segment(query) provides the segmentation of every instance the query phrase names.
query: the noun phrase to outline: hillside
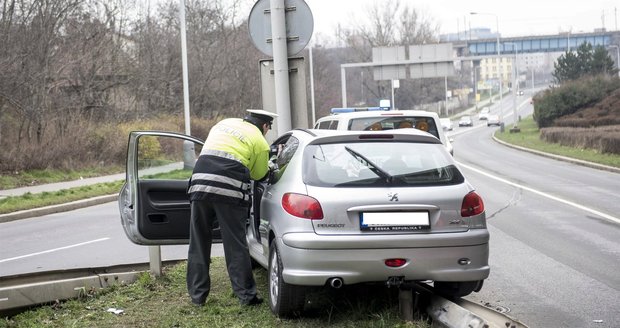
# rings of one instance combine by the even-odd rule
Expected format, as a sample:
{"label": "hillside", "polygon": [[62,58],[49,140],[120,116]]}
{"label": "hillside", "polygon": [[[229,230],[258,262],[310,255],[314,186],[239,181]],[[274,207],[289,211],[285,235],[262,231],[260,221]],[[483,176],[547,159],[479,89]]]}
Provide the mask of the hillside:
{"label": "hillside", "polygon": [[603,154],[620,154],[620,88],[615,90],[609,95],[602,100],[592,106],[584,108],[572,114],[563,116],[554,120],[552,126],[540,130],[540,138],[546,142],[557,143],[564,146],[594,149]]}
{"label": "hillside", "polygon": [[573,114],[567,115],[557,119],[554,122],[554,126],[569,127],[594,127],[612,125],[620,125],[620,89],[617,89],[601,101],[590,107],[585,108]]}

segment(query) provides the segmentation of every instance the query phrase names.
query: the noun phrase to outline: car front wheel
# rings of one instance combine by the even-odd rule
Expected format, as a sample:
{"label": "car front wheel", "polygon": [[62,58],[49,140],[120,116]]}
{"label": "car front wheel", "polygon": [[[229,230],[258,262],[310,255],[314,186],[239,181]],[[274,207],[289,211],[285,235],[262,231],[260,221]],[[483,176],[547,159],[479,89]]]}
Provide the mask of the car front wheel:
{"label": "car front wheel", "polygon": [[273,242],[270,247],[269,272],[269,301],[272,312],[278,316],[285,317],[297,316],[301,314],[305,303],[305,288],[306,287],[288,284],[284,281],[282,275],[283,267],[281,258],[275,242]]}

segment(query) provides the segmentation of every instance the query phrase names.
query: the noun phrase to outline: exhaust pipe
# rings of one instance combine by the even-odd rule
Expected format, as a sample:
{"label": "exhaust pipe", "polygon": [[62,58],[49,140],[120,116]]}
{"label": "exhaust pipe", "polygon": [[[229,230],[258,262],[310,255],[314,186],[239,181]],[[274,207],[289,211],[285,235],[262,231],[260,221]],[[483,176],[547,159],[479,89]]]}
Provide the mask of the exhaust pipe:
{"label": "exhaust pipe", "polygon": [[343,286],[343,282],[341,278],[335,277],[336,278],[331,278],[328,280],[328,284],[333,288],[338,289],[342,287]]}

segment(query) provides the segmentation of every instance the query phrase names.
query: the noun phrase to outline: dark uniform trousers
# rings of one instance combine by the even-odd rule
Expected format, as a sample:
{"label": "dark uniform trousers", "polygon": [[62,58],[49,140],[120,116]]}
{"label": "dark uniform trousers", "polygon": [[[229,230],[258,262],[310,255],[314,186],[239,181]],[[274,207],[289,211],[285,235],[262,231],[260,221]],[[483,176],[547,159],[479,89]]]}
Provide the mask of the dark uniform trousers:
{"label": "dark uniform trousers", "polygon": [[234,294],[239,298],[240,303],[246,304],[255,297],[257,293],[245,234],[248,211],[248,206],[205,200],[193,200],[191,204],[190,240],[188,254],[187,285],[192,303],[201,304],[205,302],[210,290],[210,278],[209,273],[212,239],[212,227],[215,221],[218,221],[221,231],[227,268]]}

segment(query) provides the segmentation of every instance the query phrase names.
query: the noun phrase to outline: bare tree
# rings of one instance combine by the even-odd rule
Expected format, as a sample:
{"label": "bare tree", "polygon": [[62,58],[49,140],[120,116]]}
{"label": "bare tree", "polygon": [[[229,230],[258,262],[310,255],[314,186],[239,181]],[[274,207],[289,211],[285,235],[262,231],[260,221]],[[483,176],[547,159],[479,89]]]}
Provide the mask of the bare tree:
{"label": "bare tree", "polygon": [[[345,60],[356,62],[366,62],[371,61],[372,48],[379,47],[407,46],[421,44],[434,43],[438,41],[438,26],[429,18],[423,16],[420,11],[400,0],[390,1],[389,6],[376,2],[367,9],[366,19],[359,20],[357,26],[345,31],[341,35],[344,39],[346,45],[353,50]],[[403,80],[400,88],[396,90],[397,105],[401,108],[411,108],[417,103],[436,100],[434,88],[428,88],[429,84],[437,87],[440,83],[431,79],[423,80]],[[390,93],[390,81],[376,81],[372,79],[373,73],[372,68],[357,70],[362,72],[353,72],[351,84],[356,85],[363,85],[359,93],[364,93],[364,97],[358,95],[355,97],[364,98],[367,105],[376,105],[377,99],[388,98]]]}

